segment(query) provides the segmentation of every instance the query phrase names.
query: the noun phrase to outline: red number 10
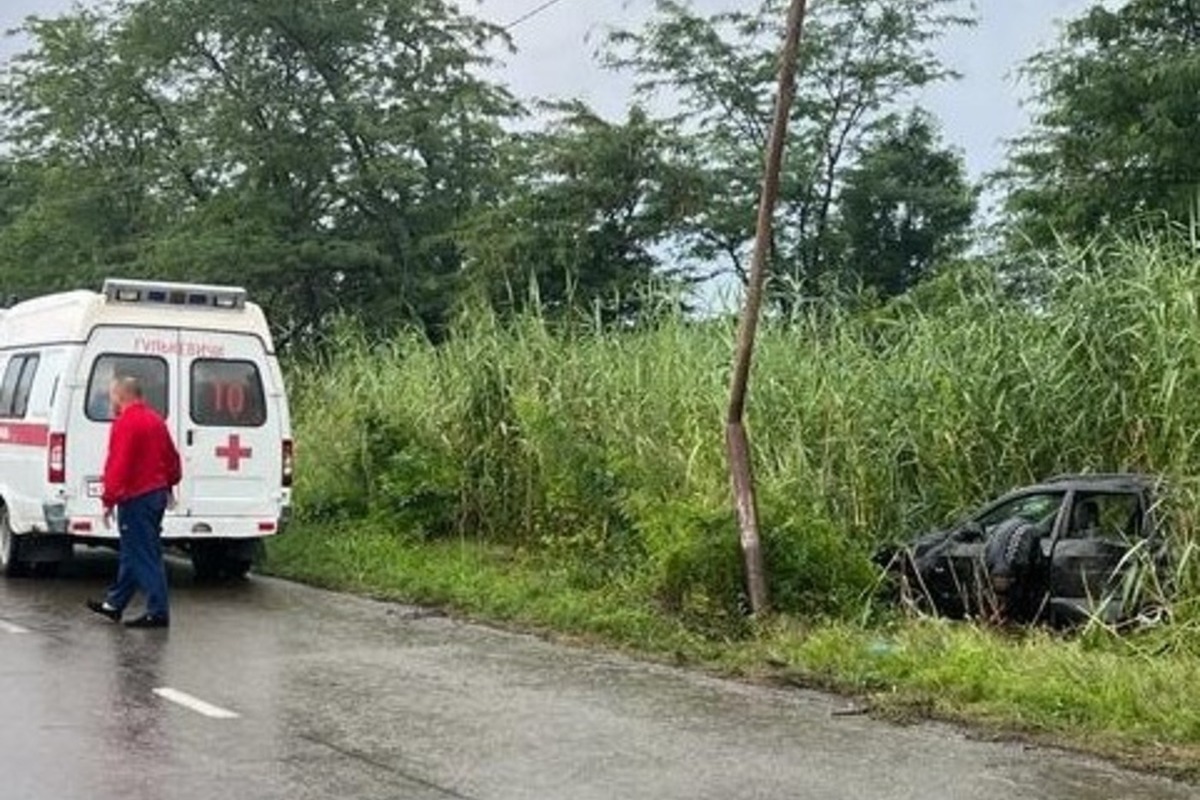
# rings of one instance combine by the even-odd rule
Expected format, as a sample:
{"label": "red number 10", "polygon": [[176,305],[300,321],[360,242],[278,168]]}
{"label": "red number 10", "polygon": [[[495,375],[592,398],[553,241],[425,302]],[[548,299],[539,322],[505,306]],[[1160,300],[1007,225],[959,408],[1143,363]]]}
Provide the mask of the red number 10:
{"label": "red number 10", "polygon": [[241,383],[217,381],[212,384],[214,392],[214,409],[216,414],[223,414],[227,412],[235,418],[241,417],[245,410],[246,401],[245,388]]}

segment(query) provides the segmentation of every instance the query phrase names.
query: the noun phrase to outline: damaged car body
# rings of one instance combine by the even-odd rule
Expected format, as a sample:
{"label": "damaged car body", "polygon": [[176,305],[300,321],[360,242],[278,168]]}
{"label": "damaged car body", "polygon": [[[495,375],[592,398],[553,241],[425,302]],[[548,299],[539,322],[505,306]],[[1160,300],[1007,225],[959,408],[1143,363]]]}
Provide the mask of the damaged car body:
{"label": "damaged car body", "polygon": [[920,537],[909,546],[881,551],[876,560],[886,567],[903,599],[919,608],[954,618],[971,617],[1018,622],[1044,621],[1061,627],[1095,619],[1114,625],[1144,611],[1145,577],[1165,575],[1166,539],[1159,521],[1157,501],[1163,485],[1157,477],[1135,474],[1106,475],[1064,475],[1014,491],[984,506],[950,529]]}

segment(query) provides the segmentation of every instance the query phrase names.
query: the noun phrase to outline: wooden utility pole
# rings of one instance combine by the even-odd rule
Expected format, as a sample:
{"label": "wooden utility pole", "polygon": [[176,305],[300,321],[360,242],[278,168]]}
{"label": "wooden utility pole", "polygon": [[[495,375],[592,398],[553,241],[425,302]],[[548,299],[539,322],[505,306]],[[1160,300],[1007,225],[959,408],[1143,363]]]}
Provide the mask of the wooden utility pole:
{"label": "wooden utility pole", "polygon": [[769,595],[759,530],[756,498],[749,441],[744,422],[745,405],[756,334],[761,311],[767,264],[773,232],[773,219],[779,192],[781,170],[794,94],[799,48],[806,11],[806,0],[791,0],[779,72],[779,86],[773,125],[769,141],[757,221],[756,238],[738,333],[737,346],[726,425],[726,441],[742,551],[745,559],[746,580],[752,611],[757,617],[769,612]]}

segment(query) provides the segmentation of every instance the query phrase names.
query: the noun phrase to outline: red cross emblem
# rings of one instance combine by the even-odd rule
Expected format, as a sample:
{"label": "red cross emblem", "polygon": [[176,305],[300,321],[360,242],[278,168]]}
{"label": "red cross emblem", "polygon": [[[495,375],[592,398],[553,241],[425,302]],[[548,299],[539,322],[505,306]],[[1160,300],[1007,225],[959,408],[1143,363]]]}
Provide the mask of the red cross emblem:
{"label": "red cross emblem", "polygon": [[222,458],[227,460],[227,469],[231,471],[239,471],[242,459],[249,459],[252,455],[252,449],[248,447],[242,447],[241,443],[240,436],[232,433],[227,444],[216,447],[216,454],[218,458]]}

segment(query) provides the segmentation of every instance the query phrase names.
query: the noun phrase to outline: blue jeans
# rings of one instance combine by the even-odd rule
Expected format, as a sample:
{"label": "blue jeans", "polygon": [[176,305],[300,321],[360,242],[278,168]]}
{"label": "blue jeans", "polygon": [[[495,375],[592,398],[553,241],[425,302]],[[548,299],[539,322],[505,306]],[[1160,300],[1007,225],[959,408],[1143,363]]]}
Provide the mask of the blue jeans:
{"label": "blue jeans", "polygon": [[118,575],[116,581],[107,592],[106,602],[117,610],[124,610],[138,589],[146,595],[146,613],[156,617],[169,618],[168,591],[161,539],[161,527],[169,497],[169,490],[162,489],[141,495],[118,505],[117,514],[120,542]]}

